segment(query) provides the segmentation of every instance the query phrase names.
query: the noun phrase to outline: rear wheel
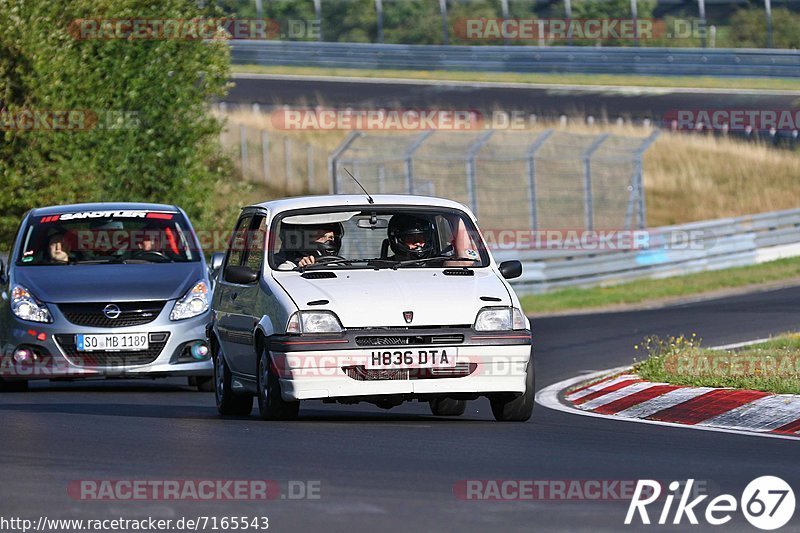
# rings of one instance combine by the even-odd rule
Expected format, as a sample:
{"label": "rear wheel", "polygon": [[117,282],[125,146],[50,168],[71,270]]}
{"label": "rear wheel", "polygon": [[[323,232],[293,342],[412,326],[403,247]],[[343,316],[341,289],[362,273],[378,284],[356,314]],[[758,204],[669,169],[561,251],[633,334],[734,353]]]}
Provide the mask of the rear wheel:
{"label": "rear wheel", "polygon": [[430,408],[433,415],[440,416],[460,416],[465,412],[467,401],[465,400],[460,400],[444,397],[446,398],[436,398],[429,401]]}
{"label": "rear wheel", "polygon": [[522,395],[502,394],[490,397],[491,408],[494,416],[497,421],[512,421],[523,422],[529,420],[532,414],[535,393],[534,388],[534,379],[533,358],[527,363],[526,376],[526,390]]}
{"label": "rear wheel", "polygon": [[0,392],[24,392],[28,390],[28,380],[21,380],[7,381],[0,378]]}
{"label": "rear wheel", "polygon": [[246,416],[252,412],[253,402],[252,396],[248,395],[238,395],[233,392],[231,387],[232,379],[230,370],[222,354],[215,347],[214,362],[214,387],[216,403],[218,412],[222,415]]}
{"label": "rear wheel", "polygon": [[262,419],[267,420],[289,420],[297,418],[299,411],[300,401],[287,401],[282,398],[279,381],[268,350],[263,348],[259,357],[258,372],[258,398],[259,412]]}

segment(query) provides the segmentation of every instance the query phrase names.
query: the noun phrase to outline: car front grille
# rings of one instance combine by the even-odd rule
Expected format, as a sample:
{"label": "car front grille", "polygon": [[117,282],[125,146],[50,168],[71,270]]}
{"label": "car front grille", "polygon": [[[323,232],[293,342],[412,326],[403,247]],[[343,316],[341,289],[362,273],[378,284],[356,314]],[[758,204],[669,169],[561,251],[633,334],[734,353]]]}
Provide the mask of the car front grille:
{"label": "car front grille", "polygon": [[103,311],[109,302],[93,303],[59,304],[59,309],[68,321],[76,325],[103,328],[112,328],[136,326],[149,323],[156,319],[165,305],[166,301],[147,301],[143,302],[113,302],[121,311],[117,318],[108,318]]}
{"label": "car front grille", "polygon": [[342,367],[346,375],[352,379],[359,381],[406,380],[434,379],[445,378],[457,378],[469,376],[477,369],[477,363],[457,363],[455,367],[451,368],[419,368],[397,369],[367,369],[362,365]]}
{"label": "car front grille", "polygon": [[382,335],[356,336],[355,341],[358,346],[382,346],[405,345],[440,345],[445,344],[450,345],[463,343],[464,339],[464,335]]}
{"label": "car front grille", "polygon": [[149,333],[149,346],[147,350],[133,351],[78,351],[75,335],[71,334],[58,334],[54,336],[56,341],[63,351],[68,361],[73,364],[80,367],[118,367],[150,364],[157,359],[166,345],[169,337],[169,332]]}

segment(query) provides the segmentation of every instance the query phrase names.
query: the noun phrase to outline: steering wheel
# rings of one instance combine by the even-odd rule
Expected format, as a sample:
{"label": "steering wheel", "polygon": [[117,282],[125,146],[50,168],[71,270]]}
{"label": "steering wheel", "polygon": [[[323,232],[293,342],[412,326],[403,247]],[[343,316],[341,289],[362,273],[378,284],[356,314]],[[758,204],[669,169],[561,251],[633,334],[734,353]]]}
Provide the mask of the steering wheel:
{"label": "steering wheel", "polygon": [[168,262],[172,260],[164,253],[159,251],[149,250],[136,250],[131,253],[131,258],[144,259],[149,260],[156,259],[160,262]]}
{"label": "steering wheel", "polygon": [[318,258],[315,258],[315,263],[319,264],[323,264],[336,261],[346,261],[346,258],[338,255],[325,255],[327,256],[322,256]]}

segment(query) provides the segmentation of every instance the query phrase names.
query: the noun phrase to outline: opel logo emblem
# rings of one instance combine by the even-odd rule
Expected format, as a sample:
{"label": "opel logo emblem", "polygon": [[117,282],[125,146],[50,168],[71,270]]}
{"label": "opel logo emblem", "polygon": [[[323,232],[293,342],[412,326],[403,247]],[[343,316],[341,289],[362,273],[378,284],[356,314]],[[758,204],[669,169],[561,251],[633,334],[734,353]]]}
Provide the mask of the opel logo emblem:
{"label": "opel logo emblem", "polygon": [[107,304],[103,309],[103,314],[109,319],[115,319],[119,317],[121,313],[120,309],[117,305],[113,304]]}

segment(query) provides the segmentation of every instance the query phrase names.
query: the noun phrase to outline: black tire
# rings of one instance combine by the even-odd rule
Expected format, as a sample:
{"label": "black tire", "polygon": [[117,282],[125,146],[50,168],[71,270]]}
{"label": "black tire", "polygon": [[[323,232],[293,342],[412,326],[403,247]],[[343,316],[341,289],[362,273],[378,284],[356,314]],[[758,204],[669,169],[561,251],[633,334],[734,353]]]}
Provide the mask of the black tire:
{"label": "black tire", "polygon": [[215,381],[213,376],[198,376],[195,380],[195,385],[199,392],[215,392]]}
{"label": "black tire", "polygon": [[221,415],[228,416],[247,416],[252,412],[253,404],[253,397],[249,395],[237,395],[232,390],[231,384],[232,378],[230,370],[222,354],[215,347],[214,362],[214,386],[215,398],[218,411]]}
{"label": "black tire", "polygon": [[0,378],[0,392],[24,392],[28,391],[28,380],[19,380],[7,381]]}
{"label": "black tire", "polygon": [[460,416],[465,412],[467,401],[450,398],[444,397],[446,398],[436,398],[429,401],[430,408],[433,415],[438,416]]}
{"label": "black tire", "polygon": [[276,375],[269,352],[266,348],[263,348],[259,356],[257,386],[258,384],[258,399],[259,413],[262,419],[267,420],[291,420],[297,418],[299,413],[300,401],[287,401],[282,398],[278,376]]}
{"label": "black tire", "polygon": [[535,392],[534,379],[533,358],[527,363],[526,376],[526,391],[522,394],[502,394],[490,397],[490,402],[493,415],[497,421],[506,422],[523,422],[529,420],[532,414],[534,404]]}

